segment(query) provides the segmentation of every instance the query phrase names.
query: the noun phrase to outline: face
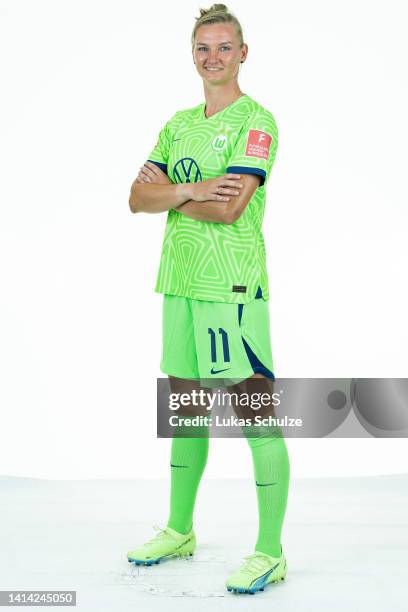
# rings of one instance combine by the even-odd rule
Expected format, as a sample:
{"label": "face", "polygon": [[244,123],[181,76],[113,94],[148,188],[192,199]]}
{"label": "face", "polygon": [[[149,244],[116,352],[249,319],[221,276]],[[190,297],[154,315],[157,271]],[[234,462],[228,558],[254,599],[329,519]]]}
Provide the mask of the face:
{"label": "face", "polygon": [[236,29],[234,24],[226,23],[206,25],[200,26],[197,31],[193,48],[193,58],[199,75],[209,84],[223,84],[236,78],[239,70],[240,62],[245,60],[247,55],[248,49],[246,43],[241,47]]}

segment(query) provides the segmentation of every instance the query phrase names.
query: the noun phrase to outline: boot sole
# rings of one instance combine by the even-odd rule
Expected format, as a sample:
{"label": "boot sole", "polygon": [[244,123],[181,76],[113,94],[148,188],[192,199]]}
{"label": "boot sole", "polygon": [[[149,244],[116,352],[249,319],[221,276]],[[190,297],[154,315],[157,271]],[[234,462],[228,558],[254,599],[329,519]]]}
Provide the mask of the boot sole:
{"label": "boot sole", "polygon": [[188,558],[194,555],[191,551],[190,553],[184,553],[178,554],[176,553],[153,559],[143,560],[134,559],[128,558],[128,562],[137,565],[141,565],[150,566],[154,564],[159,564],[161,561],[166,560],[173,558]]}
{"label": "boot sole", "polygon": [[268,584],[263,586],[263,587],[251,589],[242,588],[238,587],[227,587],[227,591],[235,593],[240,594],[250,594],[252,595],[258,592],[263,591],[264,591],[266,586],[270,584],[277,583],[285,580],[285,576],[281,577],[281,578],[268,582]]}

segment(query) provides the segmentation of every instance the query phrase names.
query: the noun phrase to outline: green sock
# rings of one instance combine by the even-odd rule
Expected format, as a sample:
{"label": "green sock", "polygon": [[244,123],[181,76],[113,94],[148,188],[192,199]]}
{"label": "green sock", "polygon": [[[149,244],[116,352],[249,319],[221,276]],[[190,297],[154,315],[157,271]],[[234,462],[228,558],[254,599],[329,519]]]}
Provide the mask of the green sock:
{"label": "green sock", "polygon": [[259,519],[258,537],[255,550],[262,552],[274,557],[281,557],[281,531],[286,510],[290,473],[290,464],[286,444],[282,435],[275,437],[247,437],[248,443],[252,451],[254,471],[256,485]]}
{"label": "green sock", "polygon": [[200,481],[207,462],[209,446],[209,437],[202,437],[192,438],[174,437],[172,441],[171,454],[171,484],[170,515],[167,526],[181,533],[189,533],[192,528],[194,506]]}

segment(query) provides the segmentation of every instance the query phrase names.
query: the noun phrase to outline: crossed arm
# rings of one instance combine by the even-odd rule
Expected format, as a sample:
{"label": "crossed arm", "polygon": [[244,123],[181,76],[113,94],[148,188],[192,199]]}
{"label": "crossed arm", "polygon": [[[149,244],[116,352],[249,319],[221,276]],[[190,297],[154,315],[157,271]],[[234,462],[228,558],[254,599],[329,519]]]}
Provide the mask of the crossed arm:
{"label": "crossed arm", "polygon": [[151,162],[146,162],[132,185],[129,200],[129,205],[132,212],[159,213],[173,208],[178,212],[196,220],[228,224],[235,222],[241,215],[260,182],[259,176],[250,174],[241,175],[233,174],[228,174],[205,181],[194,183],[173,184],[167,175]]}

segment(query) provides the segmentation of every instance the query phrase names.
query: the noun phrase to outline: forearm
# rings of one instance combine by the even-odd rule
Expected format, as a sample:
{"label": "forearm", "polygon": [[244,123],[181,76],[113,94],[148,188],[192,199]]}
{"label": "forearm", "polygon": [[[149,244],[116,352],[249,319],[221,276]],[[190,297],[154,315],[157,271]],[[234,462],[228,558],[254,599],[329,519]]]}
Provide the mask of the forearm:
{"label": "forearm", "polygon": [[232,205],[232,202],[218,202],[210,200],[199,202],[193,200],[189,200],[174,209],[181,213],[194,219],[200,221],[220,223],[230,223],[230,218],[229,211]]}
{"label": "forearm", "polygon": [[188,184],[157,184],[139,183],[135,181],[132,185],[129,200],[129,205],[132,212],[160,213],[179,206],[188,201],[190,197]]}

